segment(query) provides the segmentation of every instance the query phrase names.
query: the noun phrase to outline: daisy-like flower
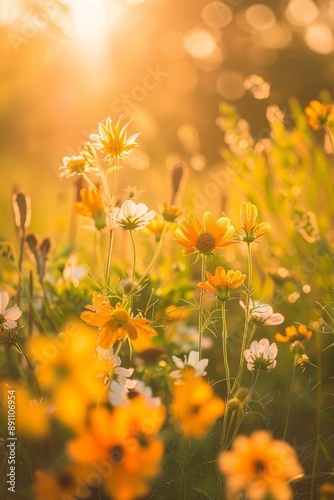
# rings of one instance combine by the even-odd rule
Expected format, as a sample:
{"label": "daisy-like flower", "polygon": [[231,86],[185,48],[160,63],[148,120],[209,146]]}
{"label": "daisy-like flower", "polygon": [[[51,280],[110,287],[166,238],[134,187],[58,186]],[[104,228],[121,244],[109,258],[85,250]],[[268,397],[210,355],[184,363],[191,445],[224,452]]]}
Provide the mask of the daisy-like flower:
{"label": "daisy-like flower", "polygon": [[[250,321],[259,326],[279,325],[279,324],[283,323],[285,318],[282,314],[273,312],[273,308],[268,304],[262,303],[259,301],[254,301],[250,298]],[[239,303],[243,309],[246,309],[246,306],[242,300]]]}
{"label": "daisy-like flower", "polygon": [[163,217],[166,222],[176,222],[174,221],[183,214],[182,210],[178,208],[178,207],[174,205],[170,205],[166,202],[161,206],[160,207],[160,211]]}
{"label": "daisy-like flower", "polygon": [[248,500],[263,500],[270,497],[276,500],[293,500],[293,491],[288,483],[304,476],[304,471],[299,463],[295,450],[286,442],[273,439],[268,432],[259,430],[252,433],[249,437],[240,435],[235,438],[231,450],[221,453],[219,459],[219,470],[225,476],[228,498],[238,499],[240,494],[245,494]]}
{"label": "daisy-like flower", "polygon": [[80,175],[91,170],[91,168],[84,155],[81,153],[78,155],[66,156],[62,158],[63,165],[58,168],[60,172],[59,177],[64,177],[69,178],[76,175]]}
{"label": "daisy-like flower", "polygon": [[174,419],[176,423],[176,429],[180,430],[183,434],[200,439],[204,438],[210,428],[217,418],[221,417],[225,411],[225,404],[223,400],[215,396],[213,389],[204,381],[198,378],[192,378],[184,381],[184,384],[174,384],[173,391],[173,402],[170,408]]}
{"label": "daisy-like flower", "polygon": [[209,359],[199,359],[199,351],[190,351],[189,356],[184,355],[183,361],[179,358],[173,355],[172,359],[174,363],[178,369],[171,372],[168,374],[175,380],[175,384],[179,385],[184,383],[185,381],[190,380],[194,378],[199,378],[206,375],[205,369],[208,364]]}
{"label": "daisy-like flower", "polygon": [[305,109],[305,113],[308,119],[308,123],[314,130],[318,130],[328,124],[328,120],[332,113],[332,106],[326,105],[317,100],[313,100],[309,102],[309,105]]}
{"label": "daisy-like flower", "polygon": [[143,399],[135,398],[128,407],[119,406],[110,411],[106,408],[101,406],[93,409],[89,419],[89,428],[67,443],[67,453],[76,465],[82,464],[91,467],[91,472],[102,469],[104,473],[100,475],[102,482],[102,487],[108,497],[120,499],[130,499],[146,497],[150,490],[150,480],[160,473],[160,466],[163,456],[164,447],[162,442],[155,437],[164,421],[164,413],[158,414],[157,410],[148,407]]}
{"label": "daisy-like flower", "polygon": [[34,497],[35,500],[56,500],[70,498],[77,498],[76,493],[84,484],[85,476],[85,472],[82,467],[74,466],[73,465],[57,470],[43,470],[39,469],[35,470],[33,487]]}
{"label": "daisy-like flower", "polygon": [[7,309],[9,301],[9,294],[5,291],[0,293],[0,327],[8,329],[13,329],[17,327],[17,320],[22,316],[22,312],[17,305],[15,305]]}
{"label": "daisy-like flower", "polygon": [[247,361],[247,366],[248,370],[252,371],[257,370],[263,370],[269,372],[276,366],[277,362],[275,358],[277,357],[278,351],[277,345],[275,343],[269,344],[269,339],[264,338],[259,341],[253,341],[250,346],[250,348],[245,350],[244,353],[245,360]]}
{"label": "daisy-like flower", "polygon": [[115,207],[111,216],[112,226],[115,228],[121,228],[127,230],[139,230],[143,228],[148,225],[151,220],[155,217],[155,210],[148,211],[148,207],[143,203],[136,204],[133,200],[127,200],[122,204],[121,208]]}
{"label": "daisy-like flower", "polygon": [[275,340],[279,342],[286,343],[293,343],[297,341],[304,342],[310,340],[312,336],[312,332],[304,325],[298,325],[298,327],[293,325],[285,328],[285,334],[277,333],[275,336]]}
{"label": "daisy-like flower", "polygon": [[146,225],[145,230],[147,232],[154,235],[155,237],[156,242],[159,242],[161,238],[162,232],[165,226],[165,222],[163,218],[155,217]]}
{"label": "daisy-like flower", "polygon": [[184,247],[183,251],[183,255],[199,254],[206,255],[211,255],[218,252],[224,247],[237,242],[232,239],[234,232],[234,226],[230,223],[230,219],[224,216],[215,221],[211,212],[206,212],[204,215],[203,226],[194,215],[181,219],[178,223],[178,228],[174,231],[175,240],[178,244]]}
{"label": "daisy-like flower", "polygon": [[134,201],[136,201],[146,190],[146,188],[140,189],[137,188],[137,186],[132,186],[128,185],[126,189],[124,189],[125,196],[127,199],[131,199]]}
{"label": "daisy-like flower", "polygon": [[118,356],[114,364],[114,374],[116,377],[116,381],[115,379],[111,381],[109,393],[109,399],[110,403],[114,406],[125,405],[128,401],[128,396],[129,390],[134,389],[138,381],[139,380],[134,379],[130,379],[134,372],[134,368],[125,368],[121,366],[121,360]]}
{"label": "daisy-like flower", "polygon": [[93,187],[88,187],[88,189],[82,188],[80,192],[81,201],[74,204],[75,211],[80,215],[93,219],[96,229],[101,230],[106,227],[106,213],[104,205],[101,196],[97,190],[92,188]]}
{"label": "daisy-like flower", "polygon": [[152,346],[151,337],[156,336],[157,332],[152,328],[148,326],[149,320],[140,317],[132,318],[127,310],[120,307],[113,308],[110,303],[107,297],[98,292],[94,292],[92,301],[92,305],[87,305],[86,308],[90,310],[81,313],[81,318],[90,325],[99,327],[99,332],[97,340],[98,346],[104,349],[109,349],[114,345],[117,340],[124,341],[128,338],[134,347],[140,351],[148,348]]}
{"label": "daisy-like flower", "polygon": [[227,300],[230,290],[238,288],[246,279],[246,275],[241,273],[241,271],[237,271],[229,270],[226,272],[222,266],[218,266],[215,271],[215,273],[213,276],[210,272],[206,272],[206,274],[208,281],[198,283],[198,287],[204,290],[217,292],[219,300]]}
{"label": "daisy-like flower", "polygon": [[249,202],[243,202],[241,209],[241,226],[245,232],[245,236],[241,239],[249,243],[253,241],[261,236],[267,232],[271,231],[272,227],[269,222],[263,222],[259,224],[256,224],[256,220],[258,215],[258,211],[257,207]]}
{"label": "daisy-like flower", "polygon": [[93,146],[97,149],[106,154],[105,159],[111,163],[117,159],[126,159],[127,155],[138,145],[135,141],[139,134],[138,132],[127,139],[127,129],[131,121],[130,121],[123,126],[122,127],[120,117],[115,124],[110,117],[108,117],[105,124],[99,123],[98,126],[99,134],[92,134],[90,138],[94,141]]}

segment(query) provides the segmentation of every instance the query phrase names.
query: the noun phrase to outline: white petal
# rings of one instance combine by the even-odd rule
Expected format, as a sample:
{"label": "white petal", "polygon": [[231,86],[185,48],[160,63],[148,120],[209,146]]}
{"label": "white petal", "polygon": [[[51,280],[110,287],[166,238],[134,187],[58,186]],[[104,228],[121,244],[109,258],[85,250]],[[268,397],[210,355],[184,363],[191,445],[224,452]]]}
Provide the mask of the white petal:
{"label": "white petal", "polygon": [[16,320],[20,318],[22,314],[22,312],[17,305],[16,305],[5,311],[4,317],[5,315],[6,320]]}
{"label": "white petal", "polygon": [[9,300],[9,296],[7,292],[5,291],[0,293],[0,313],[3,313],[5,310],[8,304]]}
{"label": "white petal", "polygon": [[182,375],[180,370],[175,370],[169,373],[170,378],[171,377],[175,379],[181,378]]}
{"label": "white petal", "polygon": [[188,356],[188,365],[195,367],[196,365],[199,361],[199,352],[197,351],[191,350]]}
{"label": "white petal", "polygon": [[172,359],[174,363],[177,367],[177,368],[182,369],[184,368],[184,362],[179,358],[173,355],[172,358]]}
{"label": "white petal", "polygon": [[284,322],[285,319],[283,315],[279,313],[275,313],[273,314],[265,320],[265,325],[278,325]]}

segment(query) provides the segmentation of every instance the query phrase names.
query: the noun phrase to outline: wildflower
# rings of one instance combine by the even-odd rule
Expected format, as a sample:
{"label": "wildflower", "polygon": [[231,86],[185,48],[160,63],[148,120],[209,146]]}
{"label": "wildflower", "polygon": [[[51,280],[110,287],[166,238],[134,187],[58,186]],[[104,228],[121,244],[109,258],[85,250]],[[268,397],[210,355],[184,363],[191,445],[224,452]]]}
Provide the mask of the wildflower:
{"label": "wildflower", "polygon": [[99,347],[106,349],[111,348],[117,340],[124,341],[128,338],[133,345],[138,350],[143,350],[151,346],[151,337],[156,336],[157,332],[148,326],[149,320],[140,317],[132,318],[128,311],[118,306],[115,308],[112,307],[107,297],[98,292],[94,292],[92,302],[92,304],[85,307],[91,311],[86,311],[81,314],[81,318],[90,325],[99,327],[99,333],[97,341]]}
{"label": "wildflower", "polygon": [[317,100],[313,100],[309,102],[309,105],[305,109],[305,113],[308,119],[308,123],[314,130],[318,130],[327,125],[329,117],[332,113],[332,107],[324,104]]}
{"label": "wildflower", "polygon": [[182,215],[182,211],[178,207],[174,205],[170,205],[165,202],[160,208],[160,210],[164,220],[167,222],[175,222],[175,221],[178,217]]}
{"label": "wildflower", "polygon": [[141,203],[137,204],[131,200],[127,200],[122,204],[121,208],[116,207],[113,211],[111,218],[114,228],[121,228],[127,230],[138,230],[143,228],[148,225],[151,220],[155,217],[155,211],[152,210],[148,212],[148,208],[145,204]]}
{"label": "wildflower", "polygon": [[204,290],[213,291],[217,291],[219,300],[227,300],[229,293],[229,291],[238,287],[243,283],[246,278],[246,274],[243,274],[239,271],[228,270],[227,273],[222,266],[218,266],[215,271],[215,273],[213,276],[210,272],[206,272],[206,274],[208,281],[199,283],[198,287]]}
{"label": "wildflower", "polygon": [[67,444],[67,451],[71,459],[78,464],[94,465],[93,467],[104,471],[108,470],[107,474],[102,474],[102,487],[108,497],[130,499],[146,496],[150,490],[149,481],[160,473],[160,465],[163,455],[163,443],[155,437],[164,420],[159,420],[153,410],[148,408],[142,400],[135,398],[129,407],[116,407],[111,412],[105,407],[98,407],[91,411],[89,428]]}
{"label": "wildflower", "polygon": [[75,495],[82,487],[83,482],[81,478],[79,479],[80,475],[78,467],[68,466],[64,468],[56,470],[43,470],[39,469],[35,470],[35,478],[33,486],[34,496],[34,500],[52,500],[79,498]]}
{"label": "wildflower", "polygon": [[186,381],[195,378],[199,378],[206,375],[205,369],[208,364],[209,359],[203,359],[199,360],[199,352],[195,351],[190,351],[189,356],[184,355],[184,359],[183,361],[179,358],[175,356],[172,356],[172,360],[178,369],[171,372],[168,374],[174,379],[176,379],[175,384],[182,384]]}
{"label": "wildflower", "polygon": [[69,178],[76,175],[80,175],[91,170],[91,168],[85,156],[81,153],[78,155],[69,156],[71,157],[66,156],[62,158],[63,165],[58,168],[61,172],[59,176]]}
{"label": "wildflower", "polygon": [[96,343],[90,328],[85,325],[70,324],[58,336],[52,339],[44,335],[35,336],[30,339],[27,346],[28,352],[36,365],[35,373],[42,390],[50,394],[56,406],[55,416],[67,425],[76,429],[84,425],[88,406],[92,403],[96,403],[103,389],[103,385],[97,376],[97,370],[94,358]]}
{"label": "wildflower", "polygon": [[312,332],[304,325],[298,325],[297,329],[295,325],[293,325],[285,328],[285,336],[278,332],[275,336],[275,340],[279,342],[286,343],[293,343],[296,341],[304,342],[310,340],[312,336]]}
{"label": "wildflower", "polygon": [[[273,313],[273,309],[270,305],[265,303],[261,304],[261,302],[250,299],[250,321],[257,325],[261,326],[278,325],[284,322],[284,316],[279,313]],[[240,301],[239,303],[243,309],[247,309],[243,301]]]}
{"label": "wildflower", "polygon": [[103,230],[106,226],[106,213],[101,196],[97,190],[89,186],[88,189],[82,188],[80,192],[81,201],[75,203],[75,210],[78,214],[83,216],[88,217],[94,220],[95,226],[98,230]]}
{"label": "wildflower", "polygon": [[155,217],[146,225],[145,230],[154,235],[157,242],[159,242],[162,234],[162,232],[165,226],[165,222],[162,218]]}
{"label": "wildflower", "polygon": [[109,161],[111,163],[115,160],[121,159],[124,160],[131,151],[139,145],[135,141],[139,134],[138,132],[127,139],[127,129],[131,121],[127,122],[122,128],[120,119],[119,118],[115,125],[109,116],[105,125],[99,122],[98,126],[99,134],[92,134],[91,139],[96,142],[92,144],[99,150],[106,154],[105,160]]}
{"label": "wildflower", "polygon": [[8,305],[9,301],[9,294],[5,291],[0,293],[0,328],[13,329],[17,327],[17,320],[22,316],[22,312],[16,304],[8,309],[6,309]]}
{"label": "wildflower", "polygon": [[182,255],[198,254],[207,255],[211,255],[218,252],[225,246],[235,243],[235,241],[231,240],[234,233],[234,227],[228,218],[224,216],[215,221],[214,222],[212,212],[205,212],[203,226],[194,215],[181,219],[178,223],[178,227],[174,233],[176,242],[185,248]]}
{"label": "wildflower", "polygon": [[221,453],[219,459],[219,470],[225,476],[228,498],[237,498],[242,492],[246,495],[248,500],[261,500],[267,498],[292,500],[293,493],[288,483],[292,481],[303,477],[304,473],[294,449],[286,442],[273,439],[268,432],[260,430],[252,433],[249,437],[240,435],[235,438],[231,450]]}
{"label": "wildflower", "polygon": [[256,224],[256,220],[258,215],[258,211],[257,207],[249,202],[243,202],[241,209],[241,225],[245,233],[243,240],[250,243],[272,229],[270,222],[263,222],[259,224]]}
{"label": "wildflower", "polygon": [[169,320],[176,320],[174,321],[182,320],[188,318],[190,314],[189,309],[188,311],[186,307],[179,307],[173,304],[170,304],[165,310],[165,317]]}
{"label": "wildflower", "polygon": [[128,185],[126,189],[124,189],[125,196],[127,199],[131,199],[134,201],[136,201],[146,190],[146,188],[140,189],[137,188],[137,186],[132,186]]}
{"label": "wildflower", "polygon": [[245,360],[247,361],[247,366],[248,370],[252,371],[257,370],[263,370],[269,372],[275,367],[277,363],[276,358],[278,351],[277,345],[273,343],[269,346],[269,339],[264,338],[259,341],[253,341],[250,346],[250,348],[245,350],[244,353]]}
{"label": "wildflower", "polygon": [[121,367],[121,360],[118,356],[115,362],[114,374],[118,380],[112,380],[110,385],[109,396],[109,401],[113,406],[117,406],[125,404],[128,402],[128,396],[129,390],[134,389],[138,381],[136,380],[131,380],[130,378],[133,374],[135,368],[127,368]]}
{"label": "wildflower", "polygon": [[186,435],[200,439],[204,438],[207,433],[209,428],[215,421],[215,420],[223,415],[225,410],[225,404],[223,400],[215,396],[212,388],[203,380],[196,378],[192,378],[184,381],[184,384],[175,384],[173,390],[173,402],[171,405],[171,411],[177,425],[177,428]]}
{"label": "wildflower", "polygon": [[88,274],[89,270],[88,266],[84,265],[78,265],[78,259],[77,255],[71,254],[68,258],[62,272],[63,279],[65,282],[69,282],[73,283],[74,287],[78,287],[82,278],[83,278]]}
{"label": "wildflower", "polygon": [[296,358],[295,364],[301,368],[302,372],[304,372],[309,365],[316,366],[311,363],[310,359],[306,354],[302,353],[301,355]]}

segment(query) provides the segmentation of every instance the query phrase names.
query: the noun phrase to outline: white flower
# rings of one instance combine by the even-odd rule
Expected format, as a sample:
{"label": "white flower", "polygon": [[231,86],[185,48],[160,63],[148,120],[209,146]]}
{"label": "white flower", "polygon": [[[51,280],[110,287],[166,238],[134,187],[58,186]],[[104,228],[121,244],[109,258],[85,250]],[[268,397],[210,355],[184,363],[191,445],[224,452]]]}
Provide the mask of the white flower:
{"label": "white flower", "polygon": [[131,390],[130,389],[129,393],[132,399],[134,397],[137,395],[142,395],[148,405],[152,407],[159,407],[161,404],[161,398],[159,397],[154,397],[153,394],[151,387],[145,385],[143,381],[141,381],[137,380],[136,386]]}
{"label": "white flower", "polygon": [[[263,303],[262,305],[260,301],[254,301],[250,298],[250,321],[260,326],[277,325],[283,323],[285,319],[283,315],[279,313],[274,313],[272,307],[268,304]],[[243,301],[239,302],[243,309],[246,309],[246,306]]]}
{"label": "white flower", "polygon": [[174,383],[178,385],[183,384],[184,379],[195,378],[201,377],[206,375],[205,369],[208,364],[208,359],[199,360],[199,351],[190,351],[188,358],[185,354],[183,362],[180,358],[172,355],[172,359],[178,370],[174,370],[168,374],[177,381]]}
{"label": "white flower", "polygon": [[12,306],[11,308],[7,309],[6,308],[9,302],[9,294],[5,291],[0,293],[0,326],[4,327],[8,329],[13,329],[18,325],[16,320],[20,318],[22,314],[22,312],[17,305]]}
{"label": "white flower", "polygon": [[277,344],[273,343],[269,346],[269,339],[264,338],[259,341],[253,341],[250,346],[250,348],[245,350],[244,353],[245,360],[247,361],[247,366],[248,370],[253,371],[258,369],[263,370],[270,372],[276,365],[277,363],[276,359],[278,352]]}
{"label": "white flower", "polygon": [[135,368],[127,368],[121,367],[121,361],[118,356],[114,364],[114,373],[118,380],[112,380],[110,385],[109,396],[109,401],[113,406],[117,406],[124,405],[128,403],[128,396],[129,390],[134,389],[138,381],[139,380],[131,380],[130,378],[133,374]]}
{"label": "white flower", "polygon": [[121,208],[115,207],[111,216],[111,224],[113,228],[122,228],[126,230],[138,230],[143,228],[149,224],[150,220],[155,217],[155,210],[148,211],[148,207],[144,203],[140,203],[136,204],[133,200],[127,200],[122,204]]}
{"label": "white flower", "polygon": [[80,280],[88,274],[89,270],[88,266],[82,265],[78,265],[78,257],[75,255],[71,255],[68,259],[64,268],[63,273],[63,277],[64,281],[71,281],[75,287],[78,287],[80,283]]}

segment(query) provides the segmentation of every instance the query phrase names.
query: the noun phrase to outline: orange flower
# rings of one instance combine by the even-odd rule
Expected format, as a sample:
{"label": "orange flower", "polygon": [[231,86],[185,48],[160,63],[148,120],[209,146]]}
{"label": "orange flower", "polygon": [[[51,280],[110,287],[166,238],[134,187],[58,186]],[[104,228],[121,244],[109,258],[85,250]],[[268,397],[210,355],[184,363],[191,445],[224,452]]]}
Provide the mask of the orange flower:
{"label": "orange flower", "polygon": [[155,410],[150,410],[143,404],[127,407],[117,407],[111,413],[106,407],[96,407],[91,414],[89,429],[67,444],[67,451],[72,460],[80,464],[92,464],[95,468],[103,470],[103,487],[107,495],[124,500],[130,500],[147,495],[150,490],[149,480],[160,473],[160,465],[163,455],[163,444],[156,437],[155,433],[159,430],[163,420],[156,416]]}
{"label": "orange flower", "polygon": [[213,275],[209,272],[206,273],[208,280],[207,282],[202,282],[198,283],[198,287],[204,290],[218,292],[218,297],[222,300],[226,300],[228,297],[229,291],[238,287],[243,283],[247,276],[240,271],[227,270],[227,274],[223,266],[218,266],[215,271],[215,275]]}
{"label": "orange flower", "polygon": [[173,205],[170,205],[166,202],[160,207],[161,213],[165,221],[170,222],[174,222],[177,218],[181,216],[183,212],[177,206]]}
{"label": "orange flower", "polygon": [[112,347],[117,340],[124,341],[128,338],[135,348],[140,351],[152,346],[151,337],[156,336],[157,332],[152,328],[148,326],[149,320],[142,318],[132,318],[127,310],[120,307],[113,308],[110,303],[107,297],[98,292],[94,292],[92,301],[92,305],[85,306],[92,312],[85,311],[81,314],[81,318],[90,325],[99,327],[98,346],[104,349],[108,349]]}
{"label": "orange flower", "polygon": [[241,435],[235,438],[231,450],[221,454],[219,458],[219,466],[221,473],[225,475],[228,498],[236,498],[241,493],[246,494],[248,500],[257,500],[266,498],[270,495],[276,499],[292,500],[292,489],[287,483],[303,476],[304,472],[298,461],[295,451],[290,445],[282,441],[274,440],[267,431],[256,431],[249,437]]}
{"label": "orange flower", "polygon": [[332,112],[332,107],[324,104],[317,100],[313,100],[309,102],[309,105],[305,109],[305,114],[307,115],[309,124],[314,130],[318,130],[325,126],[328,122],[328,119]]}
{"label": "orange flower", "polygon": [[198,253],[205,255],[211,255],[218,252],[224,247],[231,244],[236,243],[236,241],[231,240],[234,233],[234,227],[228,218],[224,216],[215,221],[211,212],[205,212],[203,226],[194,215],[181,219],[178,223],[178,227],[174,233],[176,242],[185,248],[182,254],[187,255]]}
{"label": "orange flower", "polygon": [[33,487],[34,497],[35,500],[56,500],[70,498],[81,498],[76,496],[84,486],[85,490],[89,488],[82,484],[82,480],[78,474],[79,470],[77,470],[72,467],[65,467],[67,468],[56,470],[41,470],[39,469],[35,471],[35,479]]}
{"label": "orange flower", "polygon": [[88,189],[83,188],[80,191],[81,202],[76,202],[74,206],[76,213],[83,216],[88,217],[94,220],[96,228],[99,230],[101,230],[106,227],[106,214],[102,199],[98,191],[89,186]]}
{"label": "orange flower", "polygon": [[195,437],[199,439],[204,438],[208,431],[210,426],[214,423],[216,419],[224,414],[225,409],[225,405],[224,401],[214,395],[212,388],[204,381],[200,379],[192,378],[187,380],[185,379],[183,385],[175,384],[173,390],[173,402],[171,406],[171,411],[174,418],[177,423],[177,427],[186,435]]}
{"label": "orange flower", "polygon": [[307,329],[305,325],[298,325],[298,329],[293,325],[285,328],[285,335],[280,334],[282,333],[277,333],[275,336],[276,341],[286,343],[293,343],[296,341],[302,342],[310,340],[312,336],[312,332]]}
{"label": "orange flower", "polygon": [[243,238],[243,240],[250,243],[261,236],[267,232],[271,231],[272,227],[269,222],[263,222],[259,224],[256,224],[256,220],[258,215],[258,211],[257,207],[249,202],[243,202],[241,208],[241,225],[244,230],[246,234]]}

